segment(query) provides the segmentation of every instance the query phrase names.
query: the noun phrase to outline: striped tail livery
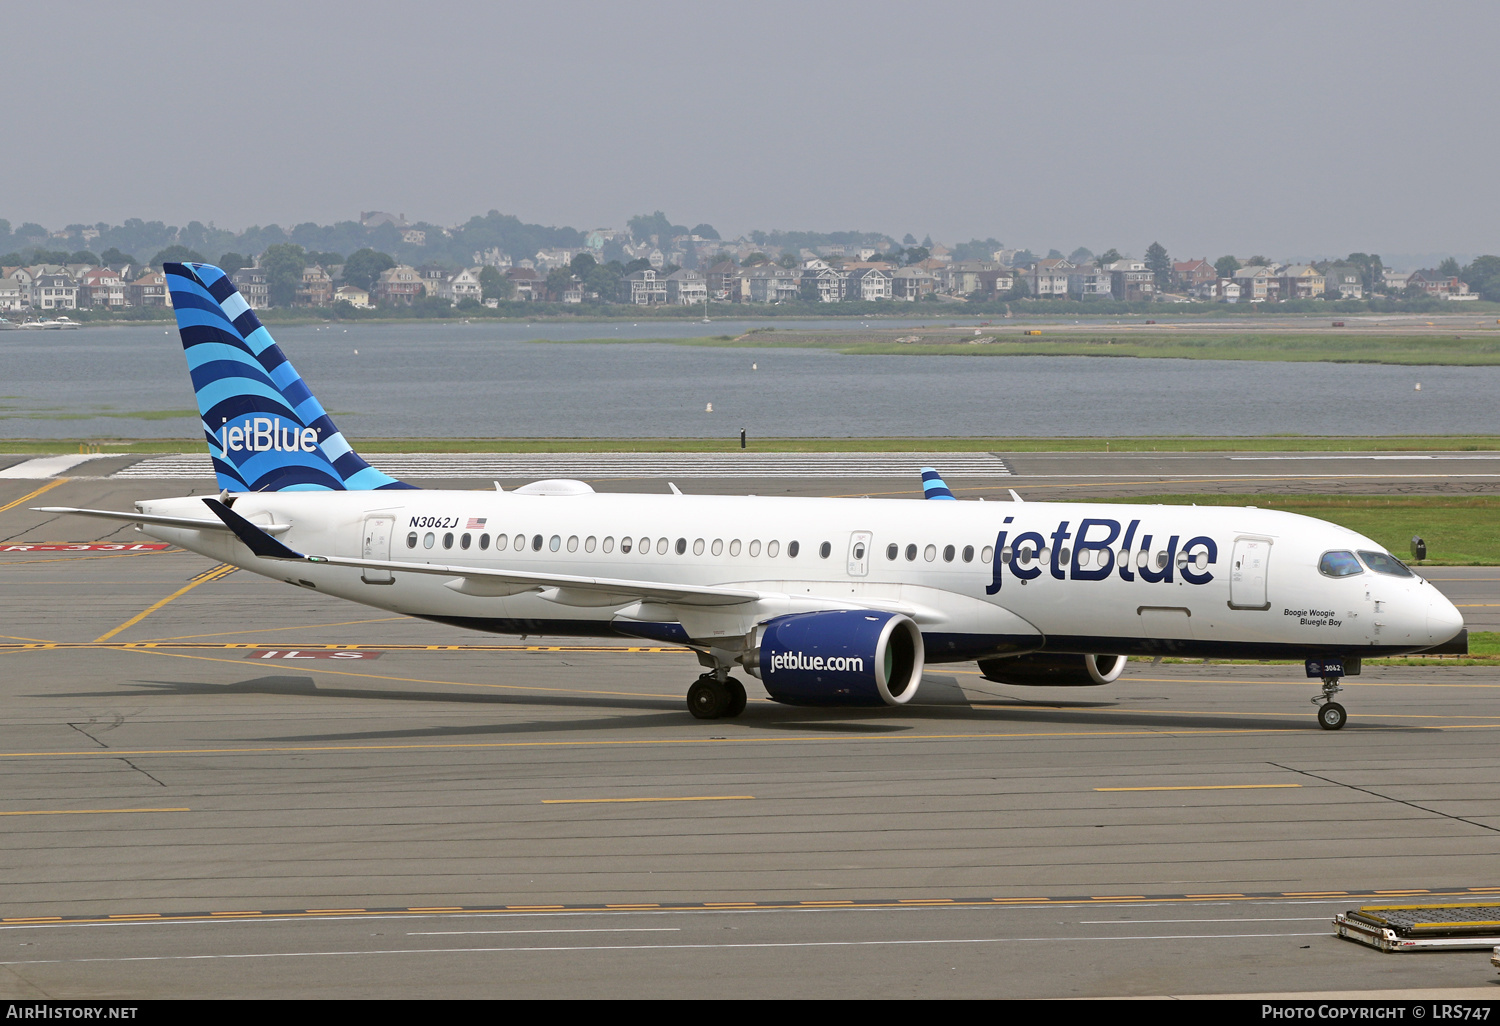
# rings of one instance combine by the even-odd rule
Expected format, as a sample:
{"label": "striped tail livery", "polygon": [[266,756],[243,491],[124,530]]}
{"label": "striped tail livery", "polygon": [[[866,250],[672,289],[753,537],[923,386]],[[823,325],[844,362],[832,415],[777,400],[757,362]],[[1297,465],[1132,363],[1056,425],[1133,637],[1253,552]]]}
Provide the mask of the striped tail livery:
{"label": "striped tail livery", "polygon": [[402,489],[414,487],[374,469],[353,450],[222,269],[202,263],[164,263],[164,270],[197,399],[202,424],[220,489],[233,492]]}

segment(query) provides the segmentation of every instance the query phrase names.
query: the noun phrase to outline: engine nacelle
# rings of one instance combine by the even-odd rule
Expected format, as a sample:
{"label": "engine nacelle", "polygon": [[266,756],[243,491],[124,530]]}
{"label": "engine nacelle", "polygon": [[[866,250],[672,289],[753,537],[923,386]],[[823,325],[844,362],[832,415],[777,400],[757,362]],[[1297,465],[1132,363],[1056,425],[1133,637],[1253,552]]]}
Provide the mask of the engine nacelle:
{"label": "engine nacelle", "polygon": [[1034,653],[1015,657],[980,660],[978,664],[985,679],[1001,683],[1024,686],[1046,686],[1061,687],[1097,686],[1114,682],[1121,674],[1127,662],[1126,656]]}
{"label": "engine nacelle", "polygon": [[742,660],[748,671],[760,678],[773,701],[804,706],[863,706],[904,705],[916,695],[923,669],[924,647],[917,625],[905,615],[871,610],[841,610],[795,614],[774,619],[757,629],[758,642]]}

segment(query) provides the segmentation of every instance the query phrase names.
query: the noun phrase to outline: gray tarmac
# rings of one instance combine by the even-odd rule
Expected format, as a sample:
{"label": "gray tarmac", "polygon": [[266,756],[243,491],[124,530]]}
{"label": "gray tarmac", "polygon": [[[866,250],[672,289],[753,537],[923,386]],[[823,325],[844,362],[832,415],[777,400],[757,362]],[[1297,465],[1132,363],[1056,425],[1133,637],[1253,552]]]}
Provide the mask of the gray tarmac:
{"label": "gray tarmac", "polygon": [[[1318,730],[1298,666],[1132,663],[1119,683],[1103,689],[1022,689],[987,683],[968,665],[942,667],[968,704],[851,712],[782,708],[757,689],[741,719],[700,723],[687,716],[682,694],[699,669],[690,653],[664,646],[477,635],[388,615],[213,565],[187,552],[0,552],[0,860],[0,996],[16,998],[242,996],[416,997],[625,996],[1072,997],[1142,995],[1388,993],[1496,997],[1487,952],[1387,955],[1333,937],[1331,915],[1366,903],[1479,901],[1500,890],[1500,673],[1485,666],[1375,667],[1345,682],[1350,725],[1338,734]],[[215,491],[211,483],[125,481],[0,481],[0,537],[7,542],[140,541],[130,530],[28,512],[36,504],[126,508],[136,497]],[[1500,568],[1429,568],[1474,625],[1500,607]],[[761,487],[854,495],[849,482],[766,482]],[[872,494],[916,494],[907,481],[854,481]],[[665,490],[664,482],[615,482],[596,487]]]}

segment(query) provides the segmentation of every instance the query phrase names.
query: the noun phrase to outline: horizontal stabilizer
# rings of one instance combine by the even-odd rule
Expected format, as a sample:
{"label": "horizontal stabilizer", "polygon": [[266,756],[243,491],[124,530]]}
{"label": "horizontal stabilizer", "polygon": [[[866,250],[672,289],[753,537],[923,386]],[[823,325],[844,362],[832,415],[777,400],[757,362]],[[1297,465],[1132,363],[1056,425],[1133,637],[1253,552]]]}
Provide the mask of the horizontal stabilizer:
{"label": "horizontal stabilizer", "polygon": [[[96,518],[130,523],[149,524],[156,526],[200,530],[229,531],[229,526],[220,520],[157,515],[134,512],[100,510],[65,507],[33,507],[34,511]],[[290,524],[256,525],[258,530],[274,535],[283,533],[290,529]]]}

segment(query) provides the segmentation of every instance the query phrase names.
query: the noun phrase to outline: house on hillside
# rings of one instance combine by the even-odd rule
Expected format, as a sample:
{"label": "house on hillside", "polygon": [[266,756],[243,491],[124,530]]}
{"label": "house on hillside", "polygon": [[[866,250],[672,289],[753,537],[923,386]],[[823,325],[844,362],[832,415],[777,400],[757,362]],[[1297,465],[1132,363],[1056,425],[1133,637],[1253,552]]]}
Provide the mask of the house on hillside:
{"label": "house on hillside", "polygon": [[106,309],[122,309],[129,305],[126,284],[117,272],[108,267],[95,267],[86,271],[79,277],[77,299],[79,308]]}
{"label": "house on hillside", "polygon": [[893,273],[882,268],[874,267],[865,267],[850,272],[846,282],[845,290],[847,299],[863,301],[891,300],[893,296]]}
{"label": "house on hillside", "polygon": [[892,300],[913,302],[933,294],[937,289],[937,280],[932,274],[918,267],[905,267],[892,272]]}
{"label": "house on hillside", "polygon": [[1218,275],[1214,265],[1203,258],[1173,263],[1171,279],[1174,285],[1189,291],[1207,283],[1217,283]]}
{"label": "house on hillside", "polygon": [[667,303],[668,289],[665,280],[658,277],[658,273],[655,269],[647,268],[625,275],[621,282],[621,301],[635,305],[661,305]]}
{"label": "house on hillside", "polygon": [[707,295],[706,279],[695,271],[681,269],[666,276],[665,281],[667,292],[666,302],[671,305],[693,305],[705,302]]}
{"label": "house on hillside", "polygon": [[1074,265],[1064,258],[1046,258],[1038,261],[1030,271],[1029,282],[1032,296],[1038,298],[1066,298],[1069,290],[1069,271],[1074,270]]}
{"label": "house on hillside", "polygon": [[252,310],[264,310],[270,307],[268,276],[264,270],[258,267],[247,267],[235,272],[230,277],[241,296]]}
{"label": "house on hillside", "polygon": [[128,284],[129,303],[136,307],[171,307],[171,299],[165,276],[162,272],[148,269]]}
{"label": "house on hillside", "polygon": [[322,266],[316,264],[303,270],[300,282],[296,289],[294,304],[298,306],[321,307],[330,306],[333,300],[333,279]]}
{"label": "house on hillside", "polygon": [[410,305],[425,292],[424,280],[417,269],[408,265],[398,265],[381,273],[373,288],[373,295],[376,303],[387,306]]}
{"label": "house on hillside", "polygon": [[1279,277],[1279,287],[1282,299],[1303,299],[1322,298],[1326,282],[1325,276],[1309,265],[1291,265],[1281,270]]}

